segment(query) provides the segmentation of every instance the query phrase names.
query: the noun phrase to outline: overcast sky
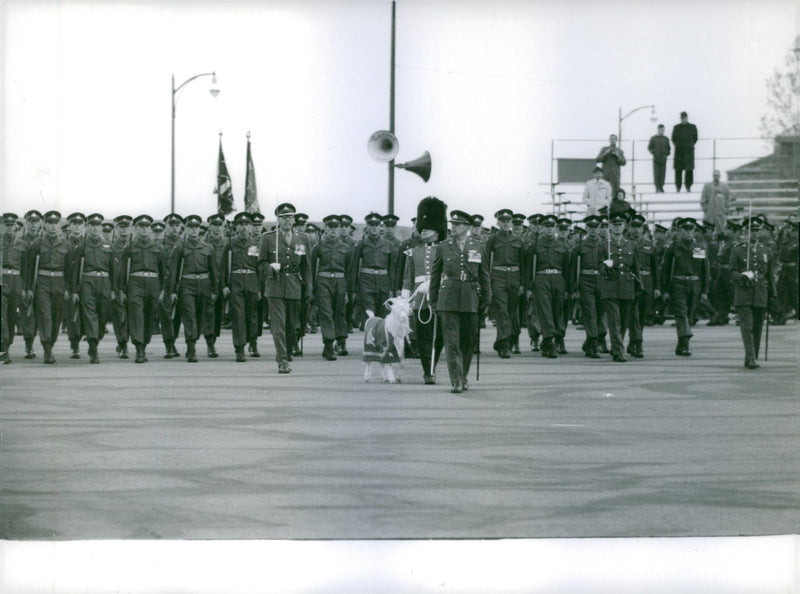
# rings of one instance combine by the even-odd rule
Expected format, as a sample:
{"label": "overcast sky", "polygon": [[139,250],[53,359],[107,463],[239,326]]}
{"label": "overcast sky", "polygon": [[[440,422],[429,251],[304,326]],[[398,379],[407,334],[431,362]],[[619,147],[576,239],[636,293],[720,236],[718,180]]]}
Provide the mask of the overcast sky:
{"label": "overcast sky", "polygon": [[[179,84],[195,74],[216,70],[221,93],[215,99],[208,93],[211,77],[196,79],[178,94],[176,129],[176,212],[206,215],[216,210],[215,183],[220,129],[238,210],[243,208],[246,132],[250,131],[262,211],[271,218],[275,204],[289,200],[316,220],[331,212],[348,212],[360,221],[369,210],[387,211],[387,166],[370,160],[365,147],[370,133],[389,126],[390,1],[366,0],[358,2],[140,3],[110,2],[6,3],[4,18],[4,141],[2,169],[3,210],[23,212],[31,208],[116,214],[148,212],[159,217],[170,211],[170,76]],[[400,142],[398,161],[412,160],[428,149],[433,158],[433,175],[427,185],[413,173],[397,170],[395,212],[407,222],[422,197],[436,194],[450,206],[490,216],[502,206],[526,213],[543,212],[550,175],[551,139],[604,139],[617,128],[618,111],[655,103],[658,120],[670,131],[684,108],[704,138],[758,137],[758,122],[766,107],[765,79],[783,60],[799,32],[796,1],[432,2],[402,0],[397,3],[396,133]],[[644,140],[656,131],[647,109],[626,118],[622,136]],[[717,155],[750,157],[768,152],[763,142],[738,143],[718,141]],[[603,143],[556,143],[559,156],[594,157]],[[711,162],[698,160],[696,179],[710,179]],[[642,161],[636,178],[650,182],[650,164]],[[711,142],[698,146],[698,157],[711,156]],[[749,159],[721,161],[724,170]]]}

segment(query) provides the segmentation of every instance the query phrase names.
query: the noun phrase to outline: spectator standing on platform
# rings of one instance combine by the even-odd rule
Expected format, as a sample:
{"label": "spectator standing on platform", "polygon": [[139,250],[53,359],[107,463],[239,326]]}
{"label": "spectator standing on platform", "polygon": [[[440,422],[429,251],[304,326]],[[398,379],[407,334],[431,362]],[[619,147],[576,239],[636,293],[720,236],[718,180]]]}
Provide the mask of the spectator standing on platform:
{"label": "spectator standing on platform", "polygon": [[705,184],[702,191],[700,204],[703,212],[703,223],[712,223],[717,230],[724,230],[727,222],[727,217],[731,206],[730,191],[728,185],[724,182],[720,181],[721,174],[719,170],[713,170],[713,181]]}
{"label": "spectator standing on platform", "polygon": [[665,128],[663,124],[657,125],[657,134],[651,137],[648,146],[648,151],[653,155],[653,176],[655,188],[657,193],[664,193],[664,186],[665,180],[667,159],[671,152],[670,141],[664,134]]}
{"label": "spectator standing on platform", "polygon": [[609,205],[612,194],[611,184],[603,178],[603,168],[598,165],[593,169],[593,178],[586,182],[583,194],[583,201],[586,207],[586,216],[597,215],[600,209]]}
{"label": "spectator standing on platform", "polygon": [[626,164],[626,161],[623,150],[617,146],[617,136],[613,134],[609,136],[609,146],[603,147],[594,161],[602,165],[603,171],[603,179],[610,183],[612,190],[612,195],[615,194],[620,186],[620,168]]}
{"label": "spectator standing on platform", "polygon": [[[698,132],[696,126],[688,122],[688,116],[686,111],[680,113],[681,123],[674,126],[671,138],[675,146],[674,163],[676,191],[679,192],[684,181],[688,193],[690,192],[693,181],[694,159],[694,146],[698,139]],[[681,178],[685,169],[685,180]]]}

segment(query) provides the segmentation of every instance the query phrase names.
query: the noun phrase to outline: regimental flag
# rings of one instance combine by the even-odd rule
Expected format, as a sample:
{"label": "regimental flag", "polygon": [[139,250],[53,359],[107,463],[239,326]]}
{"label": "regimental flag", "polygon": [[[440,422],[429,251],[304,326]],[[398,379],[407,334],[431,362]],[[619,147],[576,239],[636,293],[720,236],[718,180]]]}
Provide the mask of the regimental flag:
{"label": "regimental flag", "polygon": [[224,216],[229,214],[234,211],[234,201],[230,177],[228,171],[224,156],[221,140],[221,132],[220,134],[217,179],[217,186],[215,191],[218,199],[218,213]]}
{"label": "regimental flag", "polygon": [[246,176],[244,205],[245,203],[245,211],[249,213],[260,213],[260,208],[258,200],[255,172],[251,152],[250,134],[248,131],[247,136]]}

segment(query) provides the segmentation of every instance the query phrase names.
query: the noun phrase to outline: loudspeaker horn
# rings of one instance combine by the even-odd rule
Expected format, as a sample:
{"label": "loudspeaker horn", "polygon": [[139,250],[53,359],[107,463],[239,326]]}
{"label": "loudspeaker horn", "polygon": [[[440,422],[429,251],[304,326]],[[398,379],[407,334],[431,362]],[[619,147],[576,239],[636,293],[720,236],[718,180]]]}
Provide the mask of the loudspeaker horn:
{"label": "loudspeaker horn", "polygon": [[387,162],[392,161],[399,151],[399,142],[395,135],[388,131],[384,130],[379,130],[372,134],[368,141],[368,154],[374,160],[380,162]]}
{"label": "loudspeaker horn", "polygon": [[432,166],[431,159],[429,152],[425,151],[422,156],[421,156],[416,159],[400,164],[396,164],[395,167],[405,169],[413,172],[420,176],[426,183],[429,180]]}

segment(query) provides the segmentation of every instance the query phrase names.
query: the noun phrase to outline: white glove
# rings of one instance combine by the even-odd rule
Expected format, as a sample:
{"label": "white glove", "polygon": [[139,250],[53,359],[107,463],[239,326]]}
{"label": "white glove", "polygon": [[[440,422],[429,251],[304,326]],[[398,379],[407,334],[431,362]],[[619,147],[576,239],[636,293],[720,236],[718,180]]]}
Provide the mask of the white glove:
{"label": "white glove", "polygon": [[270,266],[275,272],[279,272],[281,269],[281,264],[276,262],[277,263],[271,263]]}
{"label": "white glove", "polygon": [[416,290],[417,293],[427,295],[429,294],[430,286],[430,280],[425,280],[427,281],[422,282]]}
{"label": "white glove", "polygon": [[753,271],[747,270],[748,271],[744,271],[742,274],[751,281],[753,281],[755,276]]}
{"label": "white glove", "polygon": [[408,299],[410,295],[410,291],[407,289],[402,289],[400,293],[400,297],[404,299]]}
{"label": "white glove", "polygon": [[613,259],[606,259],[608,260],[604,260],[603,263],[606,267],[611,268],[612,268],[614,263]]}

